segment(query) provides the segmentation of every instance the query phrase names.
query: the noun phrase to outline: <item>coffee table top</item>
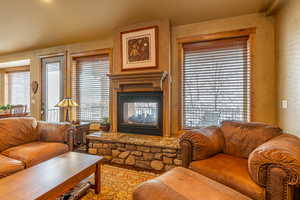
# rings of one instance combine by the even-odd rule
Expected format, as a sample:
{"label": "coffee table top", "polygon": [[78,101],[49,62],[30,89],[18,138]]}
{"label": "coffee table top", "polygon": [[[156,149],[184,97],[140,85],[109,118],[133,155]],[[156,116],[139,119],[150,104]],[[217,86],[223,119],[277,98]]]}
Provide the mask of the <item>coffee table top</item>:
{"label": "coffee table top", "polygon": [[78,182],[85,178],[81,172],[89,170],[89,168],[94,167],[98,163],[102,161],[103,157],[99,156],[92,155],[73,152],[69,152],[54,158],[32,167],[19,172],[7,177],[0,179],[0,200],[25,200],[42,199],[45,194],[50,192],[55,189],[64,188],[59,186],[68,184],[70,185],[74,184],[74,178],[78,178]]}

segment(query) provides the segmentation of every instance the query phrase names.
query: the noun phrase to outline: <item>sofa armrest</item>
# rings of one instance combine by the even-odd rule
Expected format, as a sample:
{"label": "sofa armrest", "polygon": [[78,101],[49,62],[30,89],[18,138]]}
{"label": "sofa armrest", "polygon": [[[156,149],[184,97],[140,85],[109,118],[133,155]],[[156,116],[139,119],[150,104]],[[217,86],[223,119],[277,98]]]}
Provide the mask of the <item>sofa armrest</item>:
{"label": "sofa armrest", "polygon": [[280,175],[271,175],[276,172],[280,170],[284,177],[280,177],[288,184],[291,185],[295,185],[300,184],[300,140],[298,137],[288,134],[283,134],[272,139],[256,148],[250,155],[248,161],[248,167],[250,175],[254,181],[258,184],[262,186],[268,186],[270,183],[270,178],[274,177],[278,179]]}
{"label": "sofa armrest", "polygon": [[74,136],[74,129],[70,123],[51,123],[40,121],[39,121],[37,125],[37,129],[39,136],[40,134],[40,139],[41,141],[52,142],[59,142],[63,143],[68,144],[70,152],[71,151],[73,150]]}
{"label": "sofa armrest", "polygon": [[222,151],[224,144],[224,140],[222,132],[219,127],[212,126],[210,127],[186,131],[180,138],[180,144],[182,152],[183,165],[184,167],[188,167],[190,162],[192,161],[205,159],[213,155]]}

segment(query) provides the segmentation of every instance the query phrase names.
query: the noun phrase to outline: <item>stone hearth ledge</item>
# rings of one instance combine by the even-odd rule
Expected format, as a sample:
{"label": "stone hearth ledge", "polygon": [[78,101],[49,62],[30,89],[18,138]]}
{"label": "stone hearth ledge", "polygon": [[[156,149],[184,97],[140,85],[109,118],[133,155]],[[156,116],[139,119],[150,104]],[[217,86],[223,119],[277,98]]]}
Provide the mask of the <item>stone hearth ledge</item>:
{"label": "stone hearth ledge", "polygon": [[178,166],[182,166],[181,153],[178,138],[174,138],[154,136],[140,135],[135,134],[115,133],[94,132],[87,136],[88,144],[88,152],[91,154],[97,154],[103,156],[109,162],[123,165],[134,166],[141,168],[157,170],[162,171],[166,171]]}
{"label": "stone hearth ledge", "polygon": [[104,132],[96,132],[89,134],[87,137],[88,140],[96,140],[106,142],[120,143],[129,144],[139,145],[157,147],[167,148],[174,149],[178,149],[180,148],[179,143],[179,139],[176,137],[171,137],[151,136],[147,135],[129,134],[122,133]]}

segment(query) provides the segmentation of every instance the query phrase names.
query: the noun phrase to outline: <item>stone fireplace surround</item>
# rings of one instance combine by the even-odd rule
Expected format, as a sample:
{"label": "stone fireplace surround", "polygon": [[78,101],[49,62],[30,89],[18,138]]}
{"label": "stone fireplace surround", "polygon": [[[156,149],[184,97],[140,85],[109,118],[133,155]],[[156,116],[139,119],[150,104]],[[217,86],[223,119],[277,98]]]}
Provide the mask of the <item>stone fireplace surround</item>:
{"label": "stone fireplace surround", "polygon": [[[126,72],[110,74],[109,75],[111,82],[112,98],[111,114],[112,128],[111,132],[106,133],[100,132],[95,132],[86,137],[89,147],[88,152],[92,154],[97,154],[105,157],[107,161],[118,164],[138,167],[141,168],[163,171],[168,170],[176,166],[180,166],[182,164],[181,157],[181,153],[177,137],[171,137],[170,132],[169,114],[170,109],[168,85],[170,81],[166,81],[167,72],[155,70],[157,71],[133,72]],[[117,127],[118,118],[117,101],[117,92],[153,92],[155,91],[159,91],[163,92],[163,132],[162,136],[153,136],[138,134],[119,133]]]}

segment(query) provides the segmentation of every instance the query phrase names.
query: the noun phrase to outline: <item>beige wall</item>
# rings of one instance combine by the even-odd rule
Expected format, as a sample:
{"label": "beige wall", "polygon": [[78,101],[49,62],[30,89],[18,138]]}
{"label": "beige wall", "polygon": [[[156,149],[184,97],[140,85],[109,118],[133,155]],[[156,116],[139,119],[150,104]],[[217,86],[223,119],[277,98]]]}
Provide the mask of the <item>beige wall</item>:
{"label": "beige wall", "polygon": [[4,89],[5,85],[4,82],[5,84],[4,79],[4,74],[2,73],[0,73],[0,105],[3,105],[4,103]]}
{"label": "beige wall", "polygon": [[300,117],[300,0],[290,0],[286,6],[282,8],[276,16],[276,36],[277,52],[276,50],[278,69],[279,69],[278,78],[279,82],[278,86],[279,92],[279,101],[284,100],[288,100],[288,108],[284,109],[280,108],[280,104],[278,102],[279,116],[279,123],[282,128],[287,132],[300,136],[300,125],[299,121]]}
{"label": "beige wall", "polygon": [[[253,115],[253,121],[268,122],[266,123],[277,124],[277,107],[276,100],[277,96],[276,83],[276,77],[274,41],[275,36],[274,31],[274,19],[271,17],[267,17],[262,14],[252,14],[236,17],[223,19],[173,27],[172,30],[172,66],[173,80],[172,85],[173,91],[173,95],[172,99],[173,103],[172,107],[174,112],[172,116],[177,115],[176,110],[180,109],[178,99],[179,101],[178,92],[178,83],[179,85],[178,76],[173,75],[179,70],[178,59],[178,49],[176,41],[177,38],[192,36],[196,36],[201,34],[205,34],[223,32],[241,29],[251,28],[256,27],[256,38],[255,53],[253,71],[253,82],[254,86],[253,93],[253,105],[252,109]],[[173,120],[172,127],[173,132],[178,131],[179,127],[176,121]]]}
{"label": "beige wall", "polygon": [[[171,95],[171,119],[169,120],[171,125],[171,134],[176,135],[179,129],[178,123],[175,119],[179,109],[178,102],[179,98],[177,95],[179,81],[176,75],[179,69],[178,62],[177,44],[176,39],[179,38],[204,34],[214,33],[257,27],[256,42],[256,55],[254,59],[255,65],[253,69],[255,86],[253,95],[254,99],[253,113],[254,121],[259,121],[277,124],[277,105],[276,101],[277,97],[276,82],[276,73],[274,51],[274,21],[272,17],[266,17],[262,14],[253,14],[230,18],[172,27],[171,30],[171,66],[170,64],[168,35],[169,33],[167,20],[163,20],[158,23],[164,32],[164,37],[160,44],[160,50],[163,49],[163,55],[160,54],[159,69],[171,72],[170,79],[172,84]],[[120,62],[117,57],[119,44],[112,41],[120,39],[117,33],[111,37],[103,40],[74,44],[39,50],[9,55],[0,57],[0,62],[15,60],[19,59],[30,58],[32,62],[31,67],[31,74],[32,80],[37,80],[40,84],[40,60],[39,55],[49,54],[57,52],[62,52],[67,50],[69,53],[95,49],[110,48],[114,47],[114,67],[113,72],[119,73]],[[38,93],[32,97],[32,115],[39,118],[41,96],[40,89]],[[152,25],[153,22],[150,22],[146,25]],[[137,26],[129,26],[131,29]]]}
{"label": "beige wall", "polygon": [[[40,56],[58,53],[63,53],[67,51],[67,54],[91,50],[107,48],[113,48],[113,41],[111,37],[106,39],[89,42],[72,44],[43,49],[12,54],[4,56],[0,56],[0,62],[5,62],[24,59],[31,59],[30,71],[31,73],[31,81],[35,80],[39,82],[39,87],[41,84],[41,69]],[[40,119],[41,99],[41,86],[38,91],[35,95],[31,94],[31,115],[37,118]],[[69,66],[70,61],[68,55],[67,65]],[[2,94],[0,97],[0,105],[1,101]],[[1,91],[3,89],[0,89],[0,93]],[[1,82],[1,75],[0,80]]]}

